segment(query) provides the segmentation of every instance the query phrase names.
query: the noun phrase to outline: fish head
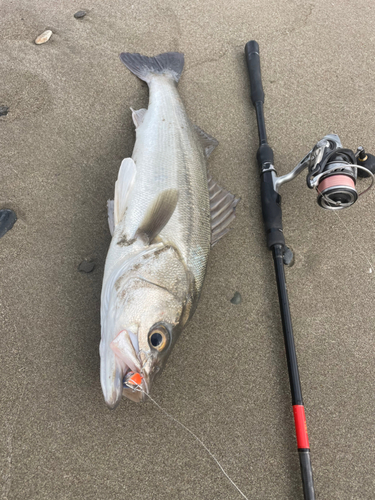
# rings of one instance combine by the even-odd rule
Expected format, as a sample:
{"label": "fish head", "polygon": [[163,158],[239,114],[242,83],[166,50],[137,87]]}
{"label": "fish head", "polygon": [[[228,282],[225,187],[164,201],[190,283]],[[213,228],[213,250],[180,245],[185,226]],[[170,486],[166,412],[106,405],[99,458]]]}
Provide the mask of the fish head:
{"label": "fish head", "polygon": [[[155,270],[157,266],[155,261],[153,277],[138,267],[136,274],[131,275],[127,273],[118,279],[110,292],[110,296],[106,310],[102,312],[102,338],[100,347],[101,363],[101,383],[105,400],[108,406],[112,408],[116,407],[123,395],[136,402],[144,401],[150,392],[155,377],[161,372],[185,321],[186,311],[186,300],[165,282],[161,282]],[[183,277],[176,274],[173,279],[183,283]],[[134,374],[140,374],[136,379],[139,383],[134,384]],[[164,267],[163,272],[164,278],[168,273]]]}

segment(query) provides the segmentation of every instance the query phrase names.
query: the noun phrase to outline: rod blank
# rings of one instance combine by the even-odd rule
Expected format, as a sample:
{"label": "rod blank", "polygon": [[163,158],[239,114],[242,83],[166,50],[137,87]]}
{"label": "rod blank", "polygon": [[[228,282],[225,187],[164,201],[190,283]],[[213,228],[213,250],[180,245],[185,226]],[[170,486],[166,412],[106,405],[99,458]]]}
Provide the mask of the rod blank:
{"label": "rod blank", "polygon": [[272,251],[278,291],[280,311],[282,322],[290,385],[296,433],[304,495],[305,500],[315,500],[314,488],[308,438],[297,359],[294,341],[290,310],[285,277],[283,257],[285,241],[282,226],[281,198],[275,189],[274,180],[275,173],[273,167],[273,152],[267,141],[263,107],[264,101],[264,92],[262,84],[260,67],[259,46],[256,41],[249,41],[245,47],[245,54],[250,78],[251,94],[251,99],[256,111],[259,139],[259,148],[257,154],[257,159],[261,175],[261,192],[262,210],[267,239],[267,246]]}

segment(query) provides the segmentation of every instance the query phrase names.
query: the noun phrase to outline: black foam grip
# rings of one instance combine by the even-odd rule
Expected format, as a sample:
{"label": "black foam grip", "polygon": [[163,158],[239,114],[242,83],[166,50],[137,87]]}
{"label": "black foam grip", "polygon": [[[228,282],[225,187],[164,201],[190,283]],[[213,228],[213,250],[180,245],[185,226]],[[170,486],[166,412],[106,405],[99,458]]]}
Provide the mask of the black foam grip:
{"label": "black foam grip", "polygon": [[256,102],[260,102],[264,103],[264,94],[261,77],[260,63],[259,50],[259,46],[256,41],[252,40],[247,43],[245,47],[245,54],[250,78],[251,94],[251,99],[254,106]]}
{"label": "black foam grip", "polygon": [[274,189],[271,172],[265,172],[261,178],[261,189],[262,211],[265,228],[266,231],[267,243],[268,248],[270,249],[275,245],[285,246],[285,241],[283,232],[282,221],[281,197]]}

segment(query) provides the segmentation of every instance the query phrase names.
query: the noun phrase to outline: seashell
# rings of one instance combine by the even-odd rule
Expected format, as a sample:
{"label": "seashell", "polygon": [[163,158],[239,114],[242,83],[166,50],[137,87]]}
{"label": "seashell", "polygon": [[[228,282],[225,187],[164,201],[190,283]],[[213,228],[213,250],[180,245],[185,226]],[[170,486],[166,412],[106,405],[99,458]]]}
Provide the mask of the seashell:
{"label": "seashell", "polygon": [[53,33],[51,30],[47,30],[44,32],[35,39],[35,44],[37,44],[37,45],[46,43],[51,37]]}

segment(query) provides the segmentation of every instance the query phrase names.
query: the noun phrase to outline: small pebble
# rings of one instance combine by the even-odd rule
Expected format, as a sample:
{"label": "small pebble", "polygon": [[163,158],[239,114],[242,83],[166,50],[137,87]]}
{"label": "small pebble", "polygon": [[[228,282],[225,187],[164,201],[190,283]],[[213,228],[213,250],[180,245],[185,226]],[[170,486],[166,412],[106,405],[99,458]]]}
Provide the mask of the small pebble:
{"label": "small pebble", "polygon": [[17,217],[14,211],[9,209],[1,209],[0,212],[0,238],[6,234],[13,226],[17,219]]}
{"label": "small pebble", "polygon": [[9,107],[1,105],[0,108],[0,116],[6,116],[8,114],[9,108]]}
{"label": "small pebble", "polygon": [[231,303],[237,305],[241,303],[242,299],[241,295],[240,293],[236,291],[234,294],[234,295],[231,300]]}
{"label": "small pebble", "polygon": [[80,19],[86,16],[86,12],[84,11],[79,11],[74,14],[74,18],[79,19]]}
{"label": "small pebble", "polygon": [[90,261],[84,260],[79,264],[78,269],[80,272],[89,273],[93,271],[95,267],[95,263]]}
{"label": "small pebble", "polygon": [[35,44],[37,44],[37,45],[46,43],[51,37],[53,33],[51,30],[47,30],[44,32],[35,39]]}

